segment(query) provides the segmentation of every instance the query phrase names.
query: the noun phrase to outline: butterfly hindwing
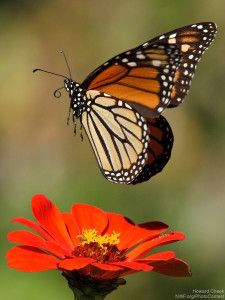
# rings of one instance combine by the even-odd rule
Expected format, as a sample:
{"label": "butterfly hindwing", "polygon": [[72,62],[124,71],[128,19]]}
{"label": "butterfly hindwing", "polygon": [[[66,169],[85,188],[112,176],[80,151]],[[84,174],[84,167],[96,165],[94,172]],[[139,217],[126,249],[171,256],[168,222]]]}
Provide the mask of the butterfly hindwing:
{"label": "butterfly hindwing", "polygon": [[95,90],[89,90],[86,94],[87,104],[87,108],[82,114],[81,121],[89,139],[101,170],[104,176],[109,180],[118,183],[130,183],[142,170],[147,158],[147,152],[149,136],[148,133],[148,127],[144,118],[126,103],[116,98]]}
{"label": "butterfly hindwing", "polygon": [[153,176],[162,171],[162,170],[169,160],[171,154],[173,143],[173,134],[169,124],[163,116],[158,117],[160,118],[147,118],[147,124],[149,128],[150,138],[148,148],[148,157],[146,162],[143,168],[141,173],[130,183],[136,185],[137,184],[149,180]]}

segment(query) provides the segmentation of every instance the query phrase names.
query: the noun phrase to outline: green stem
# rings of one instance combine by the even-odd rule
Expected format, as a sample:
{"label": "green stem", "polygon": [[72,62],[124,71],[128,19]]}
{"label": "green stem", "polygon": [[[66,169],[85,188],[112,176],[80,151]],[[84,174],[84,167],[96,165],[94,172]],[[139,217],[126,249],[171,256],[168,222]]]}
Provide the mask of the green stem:
{"label": "green stem", "polygon": [[76,290],[73,290],[74,296],[74,300],[101,300],[105,298],[105,296],[97,295],[89,295],[81,294],[80,291]]}
{"label": "green stem", "polygon": [[124,279],[120,278],[117,278],[109,280],[102,280],[93,278],[89,276],[85,276],[76,271],[68,272],[63,271],[62,275],[67,279],[69,286],[73,292],[74,296],[74,300],[101,300],[103,299],[114,290],[118,288],[119,285],[123,285],[126,283]]}

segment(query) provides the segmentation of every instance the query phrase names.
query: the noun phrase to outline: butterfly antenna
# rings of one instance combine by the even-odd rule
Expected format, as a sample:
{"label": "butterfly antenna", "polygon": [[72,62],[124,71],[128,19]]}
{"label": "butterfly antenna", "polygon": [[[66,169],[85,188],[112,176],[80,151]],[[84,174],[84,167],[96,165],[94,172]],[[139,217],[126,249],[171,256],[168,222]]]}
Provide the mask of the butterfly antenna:
{"label": "butterfly antenna", "polygon": [[54,75],[59,76],[64,78],[69,79],[69,78],[63,75],[56,73],[41,69],[37,68],[39,69],[34,69],[33,72],[34,73],[38,71],[40,71]]}
{"label": "butterfly antenna", "polygon": [[60,50],[60,53],[62,53],[66,63],[69,73],[70,79],[72,79],[71,72],[67,59],[65,54],[63,50]]}
{"label": "butterfly antenna", "polygon": [[55,90],[53,94],[55,98],[60,98],[61,96],[61,92],[60,91],[61,89],[65,89],[64,85],[63,87],[61,87]]}

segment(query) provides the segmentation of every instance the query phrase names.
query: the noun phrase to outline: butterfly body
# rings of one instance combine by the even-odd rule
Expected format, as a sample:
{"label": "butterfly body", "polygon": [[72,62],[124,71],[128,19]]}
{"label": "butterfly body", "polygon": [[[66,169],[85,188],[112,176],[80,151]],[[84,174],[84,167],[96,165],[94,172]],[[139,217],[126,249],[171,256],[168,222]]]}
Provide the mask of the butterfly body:
{"label": "butterfly body", "polygon": [[71,98],[71,102],[70,106],[73,111],[73,113],[74,117],[78,119],[85,110],[87,110],[87,106],[86,97],[79,83],[76,82],[71,79],[67,79],[64,81],[64,85],[66,90],[69,94],[70,100]]}
{"label": "butterfly body", "polygon": [[183,101],[189,90],[196,67],[203,54],[211,44],[215,36],[217,29],[213,22],[203,22],[182,27],[159,36],[136,47],[120,54],[110,59],[88,75],[86,79],[80,84],[65,76],[64,86],[70,97],[70,107],[73,111],[74,118],[79,119],[87,135],[92,147],[100,169],[102,173],[107,179],[116,183],[135,184],[148,180],[163,169],[170,157],[173,144],[173,133],[167,121],[161,114],[165,109],[179,106]]}

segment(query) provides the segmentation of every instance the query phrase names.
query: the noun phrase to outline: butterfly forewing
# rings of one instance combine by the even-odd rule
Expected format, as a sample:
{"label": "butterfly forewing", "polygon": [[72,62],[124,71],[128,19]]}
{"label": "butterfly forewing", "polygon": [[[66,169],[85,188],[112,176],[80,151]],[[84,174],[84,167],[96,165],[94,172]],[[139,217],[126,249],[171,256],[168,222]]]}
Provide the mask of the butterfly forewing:
{"label": "butterfly forewing", "polygon": [[158,117],[160,118],[147,118],[147,124],[149,128],[150,135],[150,139],[148,144],[148,157],[144,167],[143,167],[142,171],[130,184],[135,184],[143,182],[148,180],[162,170],[169,160],[171,154],[173,143],[173,134],[169,124],[163,116]]}
{"label": "butterfly forewing", "polygon": [[87,109],[82,113],[81,121],[84,128],[90,141],[100,168],[104,176],[109,180],[119,183],[130,183],[142,170],[147,158],[147,152],[149,136],[148,133],[148,127],[144,118],[127,104],[121,100],[95,90],[89,90],[86,95],[87,99]]}
{"label": "butterfly forewing", "polygon": [[166,44],[175,45],[179,48],[180,52],[180,61],[179,66],[176,71],[174,81],[174,86],[172,90],[170,108],[178,105],[182,102],[189,91],[192,78],[193,78],[197,64],[201,58],[203,54],[208,48],[214,39],[216,34],[217,30],[216,24],[211,22],[204,22],[183,27],[167,33],[158,37],[154,39],[154,42],[157,46],[159,41]]}
{"label": "butterfly forewing", "polygon": [[125,101],[128,103],[144,116],[158,116],[169,104],[174,83],[175,72],[179,64],[180,58],[179,49],[174,45],[169,45],[166,47],[163,45],[154,45],[154,47],[148,42],[136,48],[123,53],[113,58],[89,75],[87,79],[83,82],[82,87],[89,89],[95,89],[109,94]]}
{"label": "butterfly forewing", "polygon": [[213,40],[216,32],[216,25],[210,21],[186,26],[164,34],[153,39],[135,48],[125,52],[111,59],[91,73],[81,85],[87,89],[96,89],[122,99],[127,102],[145,117],[149,117],[158,116],[168,105],[175,106],[182,102],[189,90],[196,66],[203,53],[209,46]]}

